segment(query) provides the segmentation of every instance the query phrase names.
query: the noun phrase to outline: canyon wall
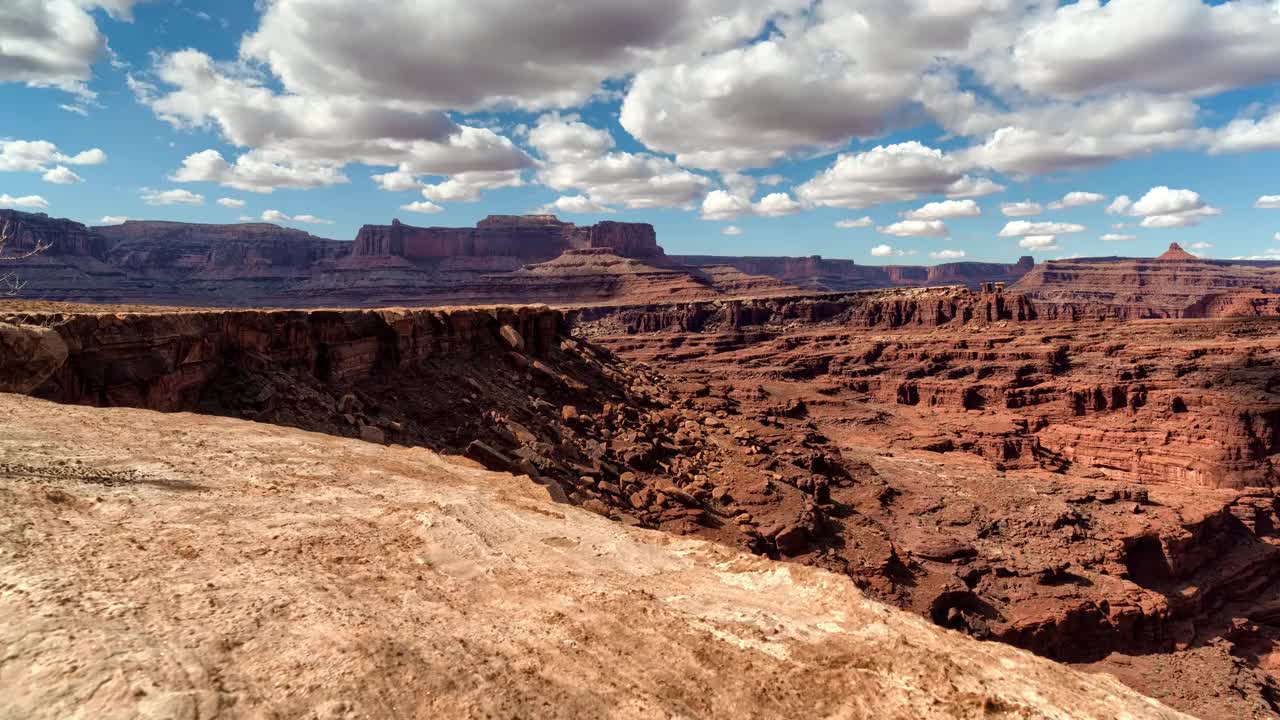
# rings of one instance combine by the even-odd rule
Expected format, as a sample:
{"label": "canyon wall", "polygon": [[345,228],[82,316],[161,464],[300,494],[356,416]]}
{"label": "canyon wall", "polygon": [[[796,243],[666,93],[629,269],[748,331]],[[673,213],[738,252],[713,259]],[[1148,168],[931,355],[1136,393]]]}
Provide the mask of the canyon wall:
{"label": "canyon wall", "polygon": [[985,282],[1015,282],[1034,267],[1034,260],[1027,255],[1014,264],[966,262],[940,264],[935,266],[874,266],[860,265],[851,260],[827,259],[820,256],[798,257],[745,257],[677,255],[671,257],[674,262],[695,266],[729,265],[747,274],[768,276],[803,288],[836,291],[846,291],[903,286],[974,284]]}
{"label": "canyon wall", "polygon": [[896,416],[875,433],[907,447],[973,452],[1008,466],[1067,468],[1131,481],[1188,483],[1212,487],[1278,486],[1280,477],[1272,458],[1280,452],[1280,399],[1271,380],[1280,357],[1274,319],[1210,320],[1160,324],[1061,318],[1061,309],[993,288],[978,292],[956,288],[872,292],[835,296],[685,303],[584,311],[585,332],[638,359],[678,358],[683,362],[722,363],[727,374],[835,382],[848,403],[832,407],[891,406]]}
{"label": "canyon wall", "polygon": [[544,261],[552,259],[571,249],[594,248],[611,248],[620,256],[638,258],[661,257],[664,251],[657,245],[655,230],[649,224],[604,222],[588,227],[579,227],[548,215],[532,216],[491,216],[479,222],[475,228],[423,228],[406,225],[395,220],[388,226],[366,225],[358,232],[353,249],[353,257],[400,257],[415,259],[458,257],[512,257],[527,261]]}
{"label": "canyon wall", "polygon": [[1050,261],[1036,267],[1011,288],[1028,296],[1048,312],[1053,312],[1065,319],[1090,317],[1123,319],[1220,317],[1234,314],[1237,309],[1246,314],[1269,311],[1273,303],[1237,303],[1237,298],[1280,292],[1280,263],[1200,259],[1183,251],[1175,242],[1167,253],[1157,258],[1086,258]]}
{"label": "canyon wall", "polygon": [[51,315],[25,315],[7,318],[51,326],[67,348],[66,358],[31,394],[64,403],[136,407],[163,411],[196,410],[220,379],[234,373],[272,367],[284,372],[307,372],[322,382],[345,383],[438,359],[462,362],[478,354],[499,355],[508,347],[502,336],[504,326],[513,329],[533,358],[544,352],[567,330],[563,314],[546,308],[503,309],[340,311],[232,311]]}

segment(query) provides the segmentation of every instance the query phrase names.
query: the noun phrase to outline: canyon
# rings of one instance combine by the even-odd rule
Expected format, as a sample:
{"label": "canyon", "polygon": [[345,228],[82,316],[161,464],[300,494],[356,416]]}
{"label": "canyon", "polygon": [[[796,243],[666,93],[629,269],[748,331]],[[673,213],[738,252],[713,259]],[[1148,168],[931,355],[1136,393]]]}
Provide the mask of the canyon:
{"label": "canyon", "polygon": [[869,597],[982,640],[999,641],[1081,669],[1112,673],[1143,693],[1197,717],[1270,717],[1277,712],[1279,628],[1271,601],[1280,589],[1280,501],[1276,497],[1278,320],[1262,317],[1195,320],[1066,319],[995,283],[972,290],[960,287],[558,309],[539,307],[352,310],[181,310],[9,301],[0,320],[1,388],[70,407],[130,408],[232,418],[384,446],[426,449],[517,477],[549,498],[631,527],[702,540],[768,559],[830,572]]}
{"label": "canyon", "polygon": [[[720,258],[666,255],[649,225],[612,223],[579,228],[550,216],[490,217],[471,229],[366,226],[350,244],[268,225],[212,226],[143,222],[96,229],[39,216],[0,212],[15,249],[50,246],[21,268],[29,296],[0,302],[0,394],[16,425],[6,436],[58,439],[6,446],[6,475],[40,483],[10,487],[11,527],[63,521],[84,524],[123,548],[133,541],[95,521],[77,470],[54,458],[86,446],[129,477],[192,477],[224,452],[237,459],[216,480],[218,503],[249,493],[241,511],[263,523],[251,543],[281,553],[271,528],[323,522],[304,508],[340,496],[380,517],[396,511],[330,475],[370,466],[401,475],[385,492],[413,499],[429,526],[489,537],[495,527],[432,509],[443,500],[411,477],[470,488],[467,513],[502,512],[523,531],[532,526],[503,505],[513,492],[562,523],[524,560],[546,569],[590,544],[595,554],[568,565],[607,578],[628,577],[639,551],[603,561],[598,548],[651,542],[725,562],[806,580],[777,587],[776,626],[799,628],[809,601],[877,609],[965,648],[988,647],[1067,664],[1060,678],[1114,676],[1138,692],[1193,717],[1268,718],[1280,709],[1280,331],[1274,263],[1199,259],[1174,246],[1163,257],[873,268],[818,258]],[[228,690],[200,682],[178,693],[212,717],[235,695],[296,715],[303,701],[265,689],[260,678],[239,675]],[[183,437],[135,462],[84,437],[81,425],[116,435],[169,422]],[[89,482],[121,489],[111,502],[153,504],[175,517],[212,512],[133,479]],[[711,635],[763,662],[812,655],[794,643],[771,650],[760,629],[712,625]],[[698,705],[683,691],[654,700],[660,677],[647,675],[637,716],[670,702],[704,712],[746,707],[740,687],[719,689],[712,705]],[[347,529],[322,543],[362,542],[358,566],[375,565],[380,534],[401,532],[404,518],[369,534]],[[368,674],[393,666],[424,674],[429,666],[366,647],[356,659]],[[447,533],[435,541],[464,549],[483,574],[512,572],[492,554]],[[378,690],[349,689],[353,704],[411,701],[383,681]],[[51,583],[112,584],[103,566],[90,562]],[[409,575],[398,565],[359,576],[394,595]],[[294,462],[309,447],[306,478],[274,471],[247,485],[236,476]],[[691,570],[689,596],[744,602]],[[248,613],[262,598],[240,587],[206,595]],[[273,519],[254,504],[285,493],[298,520]],[[166,638],[182,631],[176,606],[146,621]],[[1054,717],[1054,710],[998,699],[1009,716]],[[595,685],[556,691],[584,698],[580,715],[604,702]],[[667,630],[684,643],[698,622],[678,613]],[[15,542],[16,571],[35,579],[27,544]],[[296,582],[340,584],[333,573],[309,566]],[[929,716],[913,701],[889,697],[903,717]],[[519,581],[565,588],[544,569]],[[495,708],[467,690],[464,714]],[[826,690],[810,687],[793,696],[828,705]],[[181,541],[197,549],[213,541],[204,528]],[[983,716],[954,704],[938,716]],[[318,699],[323,681],[310,678],[306,698]],[[442,689],[442,712],[461,696]],[[31,557],[65,563],[45,547]],[[27,589],[31,603],[57,600]],[[181,460],[183,446],[204,459]]]}

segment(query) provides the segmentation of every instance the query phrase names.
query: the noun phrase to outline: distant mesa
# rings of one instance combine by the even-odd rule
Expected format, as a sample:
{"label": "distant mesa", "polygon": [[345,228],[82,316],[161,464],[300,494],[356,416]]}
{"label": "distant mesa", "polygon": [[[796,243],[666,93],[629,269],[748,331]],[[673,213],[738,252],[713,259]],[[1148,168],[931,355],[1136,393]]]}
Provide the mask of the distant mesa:
{"label": "distant mesa", "polygon": [[0,225],[10,230],[16,252],[45,243],[51,249],[22,269],[28,298],[85,302],[222,307],[367,307],[549,302],[581,305],[680,301],[885,288],[961,284],[975,288],[986,282],[1016,282],[1036,266],[1029,256],[1011,264],[962,262],[925,266],[875,266],[819,257],[667,256],[651,224],[605,221],[583,227],[549,214],[488,216],[472,227],[418,227],[398,221],[362,226],[354,241],[327,239],[298,230],[260,222],[224,225],[136,220],[98,228],[44,215],[0,209]]}
{"label": "distant mesa", "polygon": [[1165,253],[1154,259],[1157,261],[1192,261],[1201,260],[1198,257],[1184,250],[1178,243],[1173,242]]}

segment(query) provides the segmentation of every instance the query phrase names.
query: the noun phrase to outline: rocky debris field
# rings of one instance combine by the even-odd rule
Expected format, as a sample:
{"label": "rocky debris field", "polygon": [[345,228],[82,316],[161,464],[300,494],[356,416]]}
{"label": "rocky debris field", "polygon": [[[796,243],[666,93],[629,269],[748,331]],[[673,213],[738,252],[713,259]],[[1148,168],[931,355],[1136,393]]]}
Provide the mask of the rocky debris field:
{"label": "rocky debris field", "polygon": [[715,544],[623,526],[549,499],[531,483],[418,448],[392,447],[227,418],[59,405],[9,394],[0,397],[0,717],[29,719],[82,717],[145,718],[573,718],[744,717],[1151,719],[1186,717],[1104,676],[1077,672],[999,643],[980,643],[867,599],[842,576],[795,565],[781,565]]}

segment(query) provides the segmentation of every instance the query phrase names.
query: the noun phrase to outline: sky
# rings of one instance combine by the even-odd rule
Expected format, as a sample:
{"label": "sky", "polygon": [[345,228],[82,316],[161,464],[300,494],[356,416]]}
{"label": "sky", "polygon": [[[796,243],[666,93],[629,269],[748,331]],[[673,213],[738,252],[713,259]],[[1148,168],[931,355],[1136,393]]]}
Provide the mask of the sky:
{"label": "sky", "polygon": [[1116,255],[1153,256],[1175,242],[1204,257],[1280,257],[1280,0],[644,0],[3,0],[0,4],[0,205],[100,225],[140,218],[216,223],[266,221],[350,240],[364,223],[467,227],[487,215],[551,212],[580,225],[609,220],[652,223],[669,254],[820,255],[878,264]]}

